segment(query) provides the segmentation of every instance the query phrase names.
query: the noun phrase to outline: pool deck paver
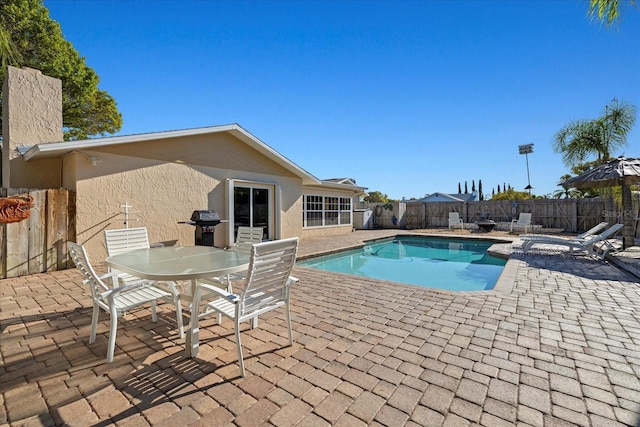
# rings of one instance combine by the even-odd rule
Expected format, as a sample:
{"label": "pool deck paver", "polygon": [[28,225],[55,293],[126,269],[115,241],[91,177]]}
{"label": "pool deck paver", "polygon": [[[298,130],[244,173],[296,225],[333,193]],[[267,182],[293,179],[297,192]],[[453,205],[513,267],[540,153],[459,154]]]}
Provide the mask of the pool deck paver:
{"label": "pool deck paver", "polygon": [[[105,364],[108,316],[102,315],[95,344],[88,344],[92,303],[82,287],[80,274],[74,269],[0,281],[0,425],[23,426],[227,426],[401,426],[513,426],[640,426],[640,286],[638,278],[610,264],[584,256],[542,251],[526,255],[514,251],[496,291],[455,293],[295,267],[300,284],[292,290],[293,346],[288,348],[282,311],[262,315],[259,328],[242,330],[247,376],[240,379],[232,323],[215,324],[215,319],[202,320],[200,357],[190,360],[183,356],[184,343],[178,337],[170,305],[160,304],[158,323],[151,322],[148,308],[129,313],[119,325],[114,364]],[[301,242],[301,257],[359,244],[363,240],[406,232],[396,230],[373,230]]]}

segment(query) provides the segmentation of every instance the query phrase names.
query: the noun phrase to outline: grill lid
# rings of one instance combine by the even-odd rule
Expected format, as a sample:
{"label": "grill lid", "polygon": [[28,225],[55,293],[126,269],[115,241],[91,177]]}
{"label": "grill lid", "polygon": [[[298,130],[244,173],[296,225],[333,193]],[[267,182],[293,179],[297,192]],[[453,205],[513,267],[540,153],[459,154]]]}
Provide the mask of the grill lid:
{"label": "grill lid", "polygon": [[206,221],[211,222],[220,222],[220,218],[218,213],[213,210],[194,210],[191,216],[191,221],[200,222]]}

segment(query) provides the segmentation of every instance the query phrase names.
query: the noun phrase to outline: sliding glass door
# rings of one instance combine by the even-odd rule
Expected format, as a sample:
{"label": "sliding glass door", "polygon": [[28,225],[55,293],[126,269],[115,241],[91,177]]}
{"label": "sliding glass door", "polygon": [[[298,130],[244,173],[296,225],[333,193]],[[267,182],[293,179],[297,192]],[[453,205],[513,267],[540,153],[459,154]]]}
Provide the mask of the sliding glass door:
{"label": "sliding glass door", "polygon": [[240,186],[234,186],[234,201],[233,205],[234,227],[234,237],[239,226],[263,227],[263,240],[271,239],[272,197],[272,188],[267,186],[253,185],[244,185]]}

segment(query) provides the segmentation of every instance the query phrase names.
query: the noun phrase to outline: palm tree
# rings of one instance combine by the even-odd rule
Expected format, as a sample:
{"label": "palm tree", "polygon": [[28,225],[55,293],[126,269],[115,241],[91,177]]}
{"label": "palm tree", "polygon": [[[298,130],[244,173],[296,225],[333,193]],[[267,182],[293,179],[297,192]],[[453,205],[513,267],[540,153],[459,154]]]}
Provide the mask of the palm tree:
{"label": "palm tree", "polygon": [[[617,23],[620,18],[620,11],[619,6],[620,0],[590,0],[590,3],[588,11],[588,16],[599,21],[607,26]],[[636,0],[627,0],[627,3],[632,6],[637,6]]]}
{"label": "palm tree", "polygon": [[572,167],[584,162],[590,157],[596,155],[598,164],[612,158],[613,153],[627,145],[627,136],[635,122],[636,114],[636,107],[630,103],[620,102],[614,98],[605,108],[605,113],[602,117],[592,120],[575,120],[570,122],[557,132],[555,136],[554,149],[557,153],[562,153],[564,163],[568,166]]}
{"label": "palm tree", "polygon": [[[552,197],[557,199],[566,198],[579,198],[583,196],[583,191],[573,188],[566,188],[561,187],[561,188],[555,191],[552,195]],[[560,182],[566,181],[572,177],[571,174],[565,174],[560,177]]]}

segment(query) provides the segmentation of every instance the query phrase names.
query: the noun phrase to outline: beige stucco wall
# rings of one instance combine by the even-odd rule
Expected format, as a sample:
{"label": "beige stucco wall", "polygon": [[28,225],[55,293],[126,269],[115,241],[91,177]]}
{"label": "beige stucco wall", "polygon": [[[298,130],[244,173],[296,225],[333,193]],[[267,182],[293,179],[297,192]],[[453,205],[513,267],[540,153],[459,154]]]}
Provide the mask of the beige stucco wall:
{"label": "beige stucco wall", "polygon": [[3,101],[2,105],[3,123],[2,178],[2,186],[13,188],[58,188],[60,184],[60,159],[45,159],[26,163],[17,151],[18,147],[50,142],[59,142],[63,140],[62,123],[62,86],[60,80],[43,75],[38,70],[17,68],[9,66],[3,86]]}
{"label": "beige stucco wall", "polygon": [[300,233],[300,237],[301,241],[307,239],[322,237],[334,236],[347,234],[353,232],[353,225],[338,225],[340,226],[324,227],[320,227],[306,228]]}
{"label": "beige stucco wall", "polygon": [[[327,227],[315,227],[303,228],[302,216],[303,214],[303,200],[302,195],[296,204],[299,208],[299,214],[297,214],[299,231],[297,235],[300,236],[301,240],[320,237],[342,235],[348,233],[353,232],[353,225],[343,225]],[[334,189],[330,189],[319,187],[304,186],[302,190],[304,195],[310,195],[327,196],[351,198],[352,200],[352,209],[355,205],[353,191],[342,191]]]}
{"label": "beige stucco wall", "polygon": [[[85,245],[93,262],[100,264],[106,256],[103,234],[105,229],[125,228],[122,204],[126,202],[130,205],[129,227],[147,226],[151,242],[170,242],[186,246],[194,244],[194,226],[177,223],[189,219],[193,210],[202,209],[213,209],[219,212],[222,219],[229,219],[230,213],[226,211],[227,178],[263,184],[272,184],[280,190],[281,198],[274,206],[276,221],[280,220],[279,234],[274,238],[282,238],[300,235],[302,214],[301,207],[301,180],[256,153],[253,153],[255,169],[273,173],[260,173],[213,167],[188,165],[94,151],[81,153],[64,157],[65,181],[65,186],[76,191],[77,231],[77,241]],[[221,247],[230,246],[227,236],[228,223],[220,223],[215,230],[215,245]],[[85,156],[95,156],[101,160],[94,167]]]}

